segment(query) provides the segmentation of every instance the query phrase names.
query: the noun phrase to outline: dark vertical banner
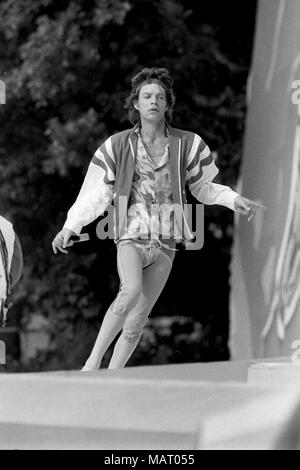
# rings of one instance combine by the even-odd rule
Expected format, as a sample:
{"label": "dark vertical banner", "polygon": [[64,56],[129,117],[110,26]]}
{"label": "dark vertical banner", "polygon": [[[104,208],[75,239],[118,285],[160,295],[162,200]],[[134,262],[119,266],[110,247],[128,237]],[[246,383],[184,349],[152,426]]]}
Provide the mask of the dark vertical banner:
{"label": "dark vertical banner", "polygon": [[250,223],[244,218],[235,217],[235,238],[231,270],[231,336],[230,343],[232,358],[291,356],[296,343],[300,338],[300,0],[260,0],[257,12],[255,41],[252,65],[248,88],[248,109],[245,142],[239,190],[245,196],[263,202],[268,210],[258,213]]}

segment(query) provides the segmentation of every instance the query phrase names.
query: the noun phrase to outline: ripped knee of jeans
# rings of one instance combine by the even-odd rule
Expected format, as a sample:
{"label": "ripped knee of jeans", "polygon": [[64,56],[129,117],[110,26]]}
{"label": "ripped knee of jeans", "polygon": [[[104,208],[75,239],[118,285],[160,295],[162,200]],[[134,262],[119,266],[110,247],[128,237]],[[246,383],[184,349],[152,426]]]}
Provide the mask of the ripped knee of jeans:
{"label": "ripped knee of jeans", "polygon": [[125,331],[123,330],[122,334],[123,338],[131,344],[138,343],[142,335],[142,332]]}
{"label": "ripped knee of jeans", "polygon": [[120,303],[115,303],[112,307],[112,309],[111,309],[113,313],[121,317],[126,317],[127,313],[126,309],[127,311],[126,305],[123,304],[119,302]]}
{"label": "ripped knee of jeans", "polygon": [[141,288],[138,286],[134,287],[126,288],[121,288],[112,306],[112,311],[117,315],[126,317],[132,306],[136,304],[141,294]]}

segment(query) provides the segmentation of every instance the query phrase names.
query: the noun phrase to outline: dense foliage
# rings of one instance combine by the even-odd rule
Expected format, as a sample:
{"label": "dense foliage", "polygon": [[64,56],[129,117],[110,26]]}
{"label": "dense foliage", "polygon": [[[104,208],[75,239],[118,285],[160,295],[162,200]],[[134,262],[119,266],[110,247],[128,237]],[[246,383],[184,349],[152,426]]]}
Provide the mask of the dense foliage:
{"label": "dense foliage", "polygon": [[[48,351],[41,352],[34,362],[26,364],[10,361],[11,369],[20,370],[80,367],[92,345],[102,317],[118,290],[114,243],[110,241],[94,241],[72,249],[69,255],[54,255],[51,248],[51,240],[64,223],[66,212],[75,199],[90,159],[104,137],[129,126],[123,103],[129,92],[131,76],[144,66],[163,66],[169,68],[175,79],[176,106],[173,125],[199,133],[217,154],[217,163],[220,169],[219,181],[232,186],[236,185],[241,157],[245,115],[245,90],[251,55],[255,15],[255,3],[186,0],[63,0],[59,2],[52,0],[5,0],[0,3],[0,78],[6,83],[7,103],[0,106],[0,213],[13,222],[23,246],[25,265],[23,277],[14,294],[14,306],[10,313],[9,324],[25,329],[32,316],[37,313],[48,319],[52,345]],[[206,210],[205,248],[198,252],[179,252],[166,288],[153,312],[151,321],[131,364],[183,361],[227,359],[229,262],[232,236],[232,215],[229,210],[214,206]],[[157,318],[173,317],[166,335],[161,335],[162,327]],[[87,228],[93,232],[94,224]]]}

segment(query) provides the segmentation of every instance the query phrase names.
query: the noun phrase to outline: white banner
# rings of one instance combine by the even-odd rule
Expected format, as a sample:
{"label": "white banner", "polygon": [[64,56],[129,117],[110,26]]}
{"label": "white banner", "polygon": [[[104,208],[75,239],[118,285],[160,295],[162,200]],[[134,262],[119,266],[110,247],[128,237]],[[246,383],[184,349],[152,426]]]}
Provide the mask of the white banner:
{"label": "white banner", "polygon": [[300,339],[300,0],[260,0],[258,9],[252,69],[249,79],[249,100],[244,151],[239,190],[244,196],[261,201],[267,206],[267,211],[258,213],[250,223],[244,218],[235,220],[235,237],[231,270],[231,297],[230,301],[231,319],[231,354],[233,359],[292,356],[294,347]]}

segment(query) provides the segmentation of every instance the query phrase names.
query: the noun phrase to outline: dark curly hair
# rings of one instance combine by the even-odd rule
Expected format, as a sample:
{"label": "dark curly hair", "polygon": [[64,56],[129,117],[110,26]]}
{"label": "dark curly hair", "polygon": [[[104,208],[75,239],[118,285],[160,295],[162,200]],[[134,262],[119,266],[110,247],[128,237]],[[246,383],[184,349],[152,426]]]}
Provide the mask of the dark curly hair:
{"label": "dark curly hair", "polygon": [[172,115],[175,102],[175,96],[172,88],[173,84],[173,80],[169,72],[166,68],[143,68],[140,72],[131,79],[131,92],[129,96],[126,100],[125,109],[129,110],[128,111],[128,116],[131,123],[134,124],[140,122],[140,114],[138,110],[134,107],[134,103],[138,100],[139,93],[142,86],[146,84],[156,83],[160,85],[164,88],[166,95],[166,99],[168,108],[165,114],[166,121],[170,123],[172,119]]}

